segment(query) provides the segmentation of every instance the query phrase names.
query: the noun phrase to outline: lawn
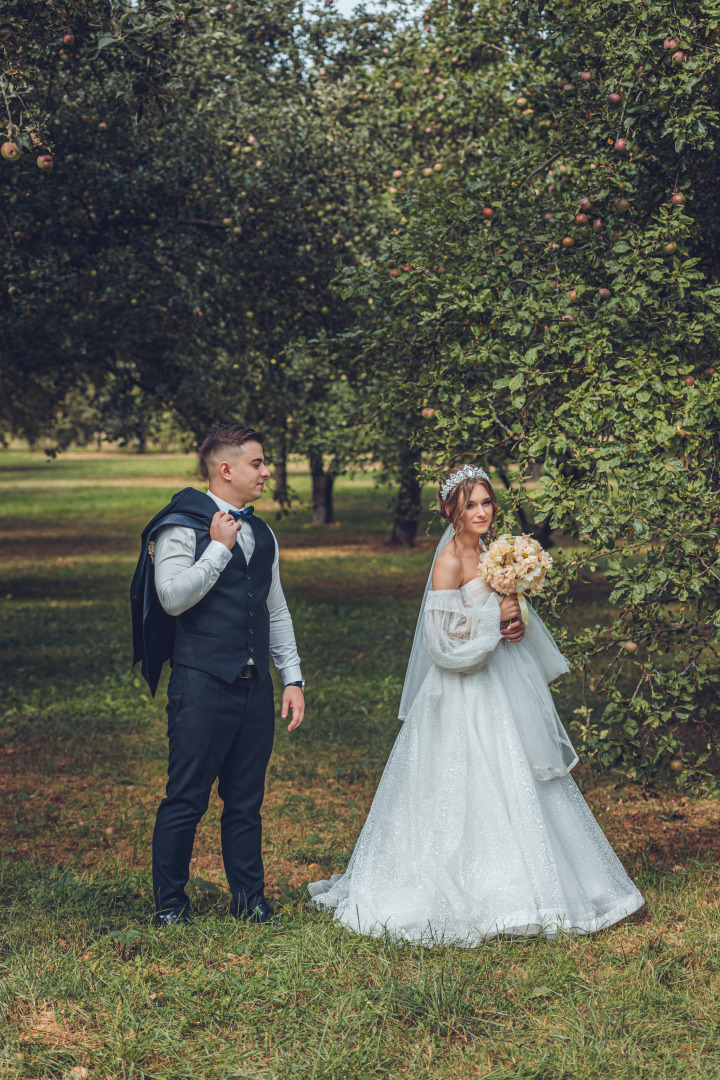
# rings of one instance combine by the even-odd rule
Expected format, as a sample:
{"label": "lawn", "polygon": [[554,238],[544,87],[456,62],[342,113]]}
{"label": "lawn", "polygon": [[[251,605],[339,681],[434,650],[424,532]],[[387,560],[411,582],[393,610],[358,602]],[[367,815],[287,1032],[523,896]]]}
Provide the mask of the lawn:
{"label": "lawn", "polygon": [[[300,503],[285,517],[265,501],[263,513],[280,538],[283,577],[308,685],[308,716],[292,737],[279,721],[264,810],[267,889],[286,914],[282,930],[243,926],[228,917],[216,796],[198,832],[190,884],[198,917],[188,929],[152,927],[148,862],[154,812],[163,792],[166,747],[163,685],[153,701],[130,661],[128,591],[142,526],[178,487],[199,483],[191,455],[68,454],[47,462],[39,453],[0,453],[2,685],[0,701],[0,992],[2,996],[0,1076],[33,1078],[278,1078],[520,1078],[541,1080],[720,1077],[720,951],[718,937],[720,806],[713,800],[690,802],[671,788],[650,799],[608,777],[575,770],[585,795],[648,903],[627,922],[591,938],[489,943],[475,950],[419,948],[354,937],[308,906],[304,883],[344,867],[398,728],[397,707],[419,601],[439,529],[431,524],[413,552],[387,547],[390,493],[368,475],[337,481],[337,526],[313,526],[308,506],[309,479],[299,464],[290,477]],[[604,605],[602,587],[577,593],[571,618],[595,620]],[[558,708],[571,721],[578,687],[571,674],[558,687]]]}

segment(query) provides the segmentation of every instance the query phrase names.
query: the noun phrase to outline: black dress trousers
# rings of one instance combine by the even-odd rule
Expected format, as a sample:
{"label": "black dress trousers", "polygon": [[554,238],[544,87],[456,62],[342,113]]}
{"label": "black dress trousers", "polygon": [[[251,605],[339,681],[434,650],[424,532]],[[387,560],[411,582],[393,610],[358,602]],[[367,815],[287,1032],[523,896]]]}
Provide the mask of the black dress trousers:
{"label": "black dress trousers", "polygon": [[221,821],[222,858],[236,910],[244,910],[247,901],[264,890],[264,874],[261,853],[261,806],[263,801],[266,771],[274,741],[274,710],[272,681],[269,674],[260,679],[239,679],[229,684],[204,671],[176,664],[172,670],[168,688],[168,722],[169,756],[166,796],[159,806],[153,837],[153,886],[157,914],[187,914],[190,904],[185,890],[197,824],[207,810],[212,784],[219,777],[218,791],[224,805]]}

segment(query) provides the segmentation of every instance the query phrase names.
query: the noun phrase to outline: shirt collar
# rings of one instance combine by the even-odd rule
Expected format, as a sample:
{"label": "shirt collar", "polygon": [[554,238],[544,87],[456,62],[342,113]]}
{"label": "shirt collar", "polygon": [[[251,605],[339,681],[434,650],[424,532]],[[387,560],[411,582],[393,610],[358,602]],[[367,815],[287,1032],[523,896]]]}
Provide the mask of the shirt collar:
{"label": "shirt collar", "polygon": [[218,508],[226,513],[233,511],[239,511],[243,507],[236,507],[226,501],[208,489],[207,494],[217,504]]}

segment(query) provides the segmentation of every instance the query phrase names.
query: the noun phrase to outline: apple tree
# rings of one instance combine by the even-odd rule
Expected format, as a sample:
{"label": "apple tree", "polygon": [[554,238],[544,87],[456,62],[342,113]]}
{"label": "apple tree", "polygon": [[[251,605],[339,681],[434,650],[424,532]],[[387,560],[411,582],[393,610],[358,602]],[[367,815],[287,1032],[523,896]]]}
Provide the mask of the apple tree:
{"label": "apple tree", "polygon": [[[716,3],[580,3],[494,5],[435,1],[425,10],[426,37],[416,69],[443,81],[442,121],[455,108],[476,127],[467,153],[413,179],[401,194],[406,221],[380,259],[345,276],[347,293],[368,296],[410,321],[415,363],[389,367],[378,400],[404,405],[428,419],[417,440],[438,472],[449,463],[468,458],[501,467],[513,482],[515,505],[573,541],[557,558],[561,572],[545,602],[556,615],[598,575],[607,588],[604,615],[597,623],[559,636],[584,680],[576,734],[588,759],[651,785],[670,769],[686,787],[713,786],[717,768],[720,614],[718,507],[720,503],[720,413],[716,367],[720,305],[716,237],[720,223],[715,195],[720,121],[720,6]],[[365,348],[377,348],[386,328],[374,327]]]}

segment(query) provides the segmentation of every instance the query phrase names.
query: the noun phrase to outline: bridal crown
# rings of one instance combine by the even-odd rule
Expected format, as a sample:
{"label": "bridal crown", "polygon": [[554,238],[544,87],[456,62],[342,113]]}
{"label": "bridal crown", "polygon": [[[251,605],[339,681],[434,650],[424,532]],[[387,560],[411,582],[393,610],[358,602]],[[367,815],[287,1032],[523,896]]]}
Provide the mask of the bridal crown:
{"label": "bridal crown", "polygon": [[476,466],[467,465],[450,475],[442,485],[440,491],[440,497],[444,503],[452,491],[456,486],[466,479],[474,478],[483,479],[491,482],[488,474],[482,469]]}

